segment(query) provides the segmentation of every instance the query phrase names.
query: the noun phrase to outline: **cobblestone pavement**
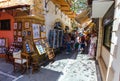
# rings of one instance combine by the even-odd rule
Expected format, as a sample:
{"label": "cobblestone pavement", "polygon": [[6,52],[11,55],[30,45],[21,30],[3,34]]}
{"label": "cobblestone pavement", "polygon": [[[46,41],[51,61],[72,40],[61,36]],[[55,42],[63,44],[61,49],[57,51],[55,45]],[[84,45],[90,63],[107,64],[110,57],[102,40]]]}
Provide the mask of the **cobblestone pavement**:
{"label": "cobblestone pavement", "polygon": [[0,81],[98,81],[97,78],[97,74],[95,62],[94,60],[90,60],[90,59],[87,54],[82,54],[78,53],[70,54],[60,53],[62,54],[58,54],[55,59],[56,61],[53,63],[51,64],[50,62],[48,65],[44,66],[41,67],[41,69],[33,74],[31,72],[27,72],[23,75],[21,75],[18,71],[17,73],[13,73],[13,67],[12,65],[5,62],[4,59],[0,59],[0,65],[1,63],[0,70]]}

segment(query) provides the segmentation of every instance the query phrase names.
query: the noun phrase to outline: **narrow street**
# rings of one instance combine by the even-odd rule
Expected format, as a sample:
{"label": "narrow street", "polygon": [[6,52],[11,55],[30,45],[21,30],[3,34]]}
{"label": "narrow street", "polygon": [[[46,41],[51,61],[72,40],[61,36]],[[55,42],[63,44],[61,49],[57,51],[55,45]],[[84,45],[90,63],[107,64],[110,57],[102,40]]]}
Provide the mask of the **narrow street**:
{"label": "narrow street", "polygon": [[[97,67],[99,66],[97,65],[96,64],[95,60],[89,58],[87,54],[83,54],[77,53],[65,54],[64,52],[62,53],[57,55],[55,59],[55,62],[51,64],[50,62],[49,64],[45,66],[41,66],[41,69],[38,71],[32,74],[32,72],[31,71],[27,71],[25,74],[21,75],[20,72],[13,73],[13,68],[12,64],[6,63],[4,59],[0,59],[1,64],[0,69],[0,81],[101,81],[100,79],[99,72],[98,73],[99,69]],[[99,77],[99,80],[98,79]]]}

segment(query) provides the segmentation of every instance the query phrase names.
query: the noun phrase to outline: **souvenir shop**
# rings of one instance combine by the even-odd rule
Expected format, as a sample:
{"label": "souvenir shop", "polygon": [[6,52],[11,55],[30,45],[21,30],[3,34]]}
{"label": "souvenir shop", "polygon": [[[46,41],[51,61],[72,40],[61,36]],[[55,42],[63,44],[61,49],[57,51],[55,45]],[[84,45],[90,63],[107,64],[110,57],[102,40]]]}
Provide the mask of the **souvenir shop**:
{"label": "souvenir shop", "polygon": [[[38,66],[43,63],[47,60],[54,60],[54,56],[55,57],[53,49],[49,47],[48,41],[46,41],[46,33],[44,23],[44,17],[39,16],[35,15],[30,15],[29,16],[30,12],[22,11],[18,11],[16,7],[15,9],[16,9],[15,13],[12,13],[0,12],[1,15],[0,20],[0,53],[0,58],[5,58],[6,60],[6,62],[12,62],[13,64],[13,61],[16,62],[15,60],[19,60],[15,58],[23,58],[23,55],[27,61],[26,66],[28,69],[32,64],[33,69],[34,71],[34,67],[33,66]],[[11,9],[12,10],[7,10],[10,12],[14,11]],[[15,55],[16,54],[18,55]],[[15,63],[14,64],[15,66]]]}

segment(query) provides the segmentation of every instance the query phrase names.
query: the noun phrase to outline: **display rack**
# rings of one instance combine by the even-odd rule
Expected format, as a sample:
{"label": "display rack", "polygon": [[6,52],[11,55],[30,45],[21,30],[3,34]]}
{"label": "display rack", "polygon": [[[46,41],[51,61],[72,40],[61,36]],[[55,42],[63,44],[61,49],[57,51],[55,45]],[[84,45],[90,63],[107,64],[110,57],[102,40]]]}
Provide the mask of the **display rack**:
{"label": "display rack", "polygon": [[49,39],[49,43],[51,47],[55,49],[61,47],[62,47],[63,34],[63,30],[52,29],[54,30],[50,30]]}

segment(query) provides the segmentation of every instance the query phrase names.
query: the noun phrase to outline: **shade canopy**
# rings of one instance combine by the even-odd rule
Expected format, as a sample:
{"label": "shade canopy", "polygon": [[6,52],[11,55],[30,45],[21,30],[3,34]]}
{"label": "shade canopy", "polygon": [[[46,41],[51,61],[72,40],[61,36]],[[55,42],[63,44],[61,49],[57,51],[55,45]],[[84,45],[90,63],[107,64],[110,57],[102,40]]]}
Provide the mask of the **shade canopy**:
{"label": "shade canopy", "polygon": [[70,2],[63,0],[51,0],[56,6],[57,7],[65,14],[70,18],[75,18],[76,14],[70,9]]}

